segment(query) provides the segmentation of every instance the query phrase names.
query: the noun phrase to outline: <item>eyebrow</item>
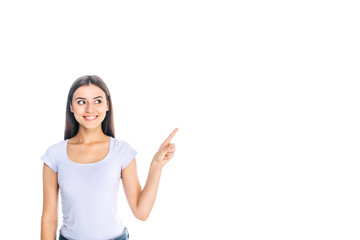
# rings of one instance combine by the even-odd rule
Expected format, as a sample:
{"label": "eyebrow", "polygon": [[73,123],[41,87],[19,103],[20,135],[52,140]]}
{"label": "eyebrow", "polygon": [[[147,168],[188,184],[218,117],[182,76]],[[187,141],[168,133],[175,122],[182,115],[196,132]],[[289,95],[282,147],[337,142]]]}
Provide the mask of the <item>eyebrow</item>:
{"label": "eyebrow", "polygon": [[[78,97],[74,100],[81,99],[85,99],[87,98],[79,97]],[[94,97],[93,99],[100,98],[102,98],[102,96],[96,96],[98,97]]]}

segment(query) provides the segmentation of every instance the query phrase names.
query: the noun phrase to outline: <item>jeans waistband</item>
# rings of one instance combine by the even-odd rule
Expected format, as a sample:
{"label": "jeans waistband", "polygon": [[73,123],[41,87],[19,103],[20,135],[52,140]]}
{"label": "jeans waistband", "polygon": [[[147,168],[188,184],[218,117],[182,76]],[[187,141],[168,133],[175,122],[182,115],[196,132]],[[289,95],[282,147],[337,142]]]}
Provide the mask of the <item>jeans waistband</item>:
{"label": "jeans waistband", "polygon": [[[110,239],[108,240],[125,240],[129,238],[129,233],[127,228],[125,227],[124,226],[124,230],[122,234],[118,237]],[[59,234],[59,240],[72,240],[67,238],[66,239],[63,235],[62,236],[60,232]]]}

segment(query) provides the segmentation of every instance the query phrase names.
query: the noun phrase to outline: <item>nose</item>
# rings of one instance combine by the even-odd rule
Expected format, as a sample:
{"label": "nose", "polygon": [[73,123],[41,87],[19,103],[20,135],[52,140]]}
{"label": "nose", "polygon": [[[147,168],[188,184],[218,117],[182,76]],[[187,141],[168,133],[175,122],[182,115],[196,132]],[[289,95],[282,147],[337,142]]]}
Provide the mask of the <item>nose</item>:
{"label": "nose", "polygon": [[86,106],[86,112],[90,113],[91,112],[93,111],[94,107],[92,103],[88,103]]}

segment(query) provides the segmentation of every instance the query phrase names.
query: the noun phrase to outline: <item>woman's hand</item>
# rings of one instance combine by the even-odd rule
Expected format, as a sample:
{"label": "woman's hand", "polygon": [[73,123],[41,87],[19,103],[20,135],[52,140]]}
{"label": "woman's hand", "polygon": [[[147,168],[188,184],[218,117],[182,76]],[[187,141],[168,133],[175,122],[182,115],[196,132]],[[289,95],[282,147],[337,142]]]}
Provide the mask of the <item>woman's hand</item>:
{"label": "woman's hand", "polygon": [[174,156],[175,148],[175,144],[169,142],[171,141],[171,140],[178,130],[178,128],[176,128],[161,145],[158,151],[155,155],[152,161],[152,163],[159,164],[161,167],[168,163],[170,159]]}

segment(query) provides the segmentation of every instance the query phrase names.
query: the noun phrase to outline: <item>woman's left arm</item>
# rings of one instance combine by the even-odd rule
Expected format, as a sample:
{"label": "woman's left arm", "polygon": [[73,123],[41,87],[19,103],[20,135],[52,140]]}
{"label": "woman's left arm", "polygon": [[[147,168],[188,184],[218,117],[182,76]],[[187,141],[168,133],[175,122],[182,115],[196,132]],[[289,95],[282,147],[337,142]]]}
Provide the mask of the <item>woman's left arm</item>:
{"label": "woman's left arm", "polygon": [[160,179],[163,166],[174,156],[175,148],[175,144],[169,143],[178,130],[177,127],[161,145],[158,151],[155,155],[151,163],[149,172],[147,180],[143,190],[141,188],[137,173],[136,161],[135,157],[131,162],[126,168],[122,170],[122,179],[124,191],[131,209],[135,217],[141,220],[145,221],[148,217],[151,211],[155,201],[159,184]]}

